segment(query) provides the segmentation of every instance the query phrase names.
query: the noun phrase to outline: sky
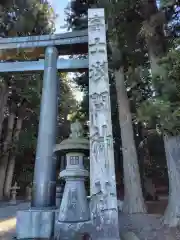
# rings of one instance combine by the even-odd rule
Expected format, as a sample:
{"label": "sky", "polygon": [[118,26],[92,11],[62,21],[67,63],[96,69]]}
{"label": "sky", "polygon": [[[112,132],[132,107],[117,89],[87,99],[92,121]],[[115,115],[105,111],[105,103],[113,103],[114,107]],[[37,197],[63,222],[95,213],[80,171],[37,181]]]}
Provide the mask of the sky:
{"label": "sky", "polygon": [[60,28],[65,25],[65,21],[64,20],[65,18],[64,9],[67,7],[68,3],[70,0],[49,0],[49,1],[55,12],[56,15],[57,13],[57,17],[55,22],[56,28],[56,33],[64,32],[67,30],[65,29]]}

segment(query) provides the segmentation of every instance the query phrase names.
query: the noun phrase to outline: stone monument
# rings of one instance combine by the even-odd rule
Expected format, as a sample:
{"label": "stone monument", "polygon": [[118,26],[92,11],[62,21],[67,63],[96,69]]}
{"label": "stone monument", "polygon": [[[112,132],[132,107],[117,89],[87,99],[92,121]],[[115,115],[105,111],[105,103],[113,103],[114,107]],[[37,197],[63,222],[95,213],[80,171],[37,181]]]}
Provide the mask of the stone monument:
{"label": "stone monument", "polygon": [[90,121],[89,125],[90,135],[90,193],[91,197],[90,202],[91,219],[94,226],[96,226],[97,232],[96,239],[120,239],[119,235],[117,199],[116,188],[113,142],[111,117],[110,94],[109,86],[108,65],[107,54],[106,33],[104,9],[89,9],[88,13],[89,59],[89,113]]}
{"label": "stone monument", "polygon": [[[69,138],[62,141],[60,144],[56,145],[55,152],[60,151],[66,154],[66,160],[67,162],[66,169],[60,172],[60,177],[66,180],[64,192],[60,208],[57,222],[55,227],[56,239],[65,239],[69,236],[69,239],[73,239],[73,235],[78,231],[79,226],[81,226],[85,223],[90,220],[90,215],[88,202],[84,184],[85,178],[89,175],[87,170],[85,170],[83,164],[83,160],[85,153],[89,151],[89,140],[83,137],[83,129],[81,124],[77,121],[71,124],[71,133]],[[71,224],[71,232],[70,234],[69,227]]]}

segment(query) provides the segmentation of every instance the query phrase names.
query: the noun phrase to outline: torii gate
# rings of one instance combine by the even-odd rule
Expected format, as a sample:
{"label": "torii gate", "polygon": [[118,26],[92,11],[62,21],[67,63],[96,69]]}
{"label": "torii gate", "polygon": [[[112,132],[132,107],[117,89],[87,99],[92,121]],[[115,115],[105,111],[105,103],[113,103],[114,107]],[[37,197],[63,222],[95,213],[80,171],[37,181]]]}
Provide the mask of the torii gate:
{"label": "torii gate", "polygon": [[[88,9],[88,30],[78,31],[74,31],[70,33],[50,35],[10,38],[6,38],[0,39],[0,51],[23,48],[27,50],[27,54],[32,55],[32,50],[28,54],[28,49],[38,48],[38,54],[41,56],[45,48],[45,60],[20,62],[6,62],[0,63],[0,72],[39,71],[44,70],[43,86],[40,115],[38,139],[35,164],[32,201],[30,209],[18,212],[17,223],[17,239],[25,239],[26,235],[22,237],[22,230],[27,233],[27,238],[42,237],[49,239],[53,234],[55,214],[56,172],[56,159],[53,153],[56,138],[57,102],[58,85],[57,82],[57,69],[64,71],[70,71],[89,70],[89,84],[90,142],[90,170],[91,220],[97,227],[97,232],[103,232],[97,239],[119,239],[117,201],[114,159],[110,100],[108,70],[105,21],[104,13],[104,9]],[[72,59],[67,60],[58,58],[59,55],[65,55],[86,53],[89,52],[89,59],[84,60]],[[37,223],[32,226],[32,219]],[[28,236],[30,231],[32,236]]]}

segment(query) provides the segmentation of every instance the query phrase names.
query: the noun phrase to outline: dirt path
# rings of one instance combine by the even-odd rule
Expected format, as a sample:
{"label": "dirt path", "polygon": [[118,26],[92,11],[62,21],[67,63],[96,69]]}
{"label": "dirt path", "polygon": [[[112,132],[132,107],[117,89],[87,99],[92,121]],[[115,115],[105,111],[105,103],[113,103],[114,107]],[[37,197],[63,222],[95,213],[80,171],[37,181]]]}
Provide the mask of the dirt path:
{"label": "dirt path", "polygon": [[180,240],[180,230],[177,228],[171,228],[165,227],[161,224],[161,220],[160,215],[150,215],[136,214],[128,215],[121,213],[120,212],[119,218],[119,222],[120,232],[123,233],[130,231],[134,232],[139,239],[140,240]]}
{"label": "dirt path", "polygon": [[[119,215],[119,220],[120,232],[122,233],[126,233],[129,231],[131,231],[135,233],[137,237],[141,240],[180,240],[180,231],[177,229],[170,229],[166,228],[161,225],[159,216],[155,215],[142,215],[140,214],[128,215],[121,213]],[[29,205],[29,203],[21,203],[15,206],[0,206],[0,240],[13,240],[11,239],[15,236],[16,218],[16,212],[19,210],[28,209]]]}
{"label": "dirt path", "polygon": [[15,206],[10,206],[0,207],[0,239],[3,240],[12,240],[12,237],[15,236],[16,218],[16,212],[19,210],[27,209],[29,207],[29,203],[21,203]]}

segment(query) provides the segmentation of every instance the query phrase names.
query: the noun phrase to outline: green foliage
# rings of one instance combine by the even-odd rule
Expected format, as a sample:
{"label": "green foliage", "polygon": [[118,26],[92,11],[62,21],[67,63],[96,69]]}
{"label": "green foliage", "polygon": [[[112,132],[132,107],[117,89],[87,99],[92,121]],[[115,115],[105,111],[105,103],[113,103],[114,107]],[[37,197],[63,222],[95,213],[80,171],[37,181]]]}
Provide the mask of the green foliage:
{"label": "green foliage", "polygon": [[[29,153],[31,160],[35,155],[39,120],[40,106],[40,102],[42,90],[42,85],[43,73],[26,73],[22,72],[14,74],[9,73],[1,75],[1,79],[0,84],[6,84],[9,89],[9,98],[7,104],[7,109],[5,119],[3,124],[5,125],[4,135],[9,134],[6,128],[6,121],[9,114],[12,110],[10,106],[15,105],[14,112],[17,116],[23,120],[23,125],[20,133],[18,142],[12,142],[13,145],[9,149],[11,156],[14,155],[18,164],[18,168],[21,168],[22,163],[29,165],[26,158],[26,154]],[[19,36],[37,35],[48,34],[52,34],[54,31],[54,23],[55,15],[50,5],[46,3],[41,4],[34,0],[32,1],[22,1],[16,0],[13,4],[5,5],[0,10],[0,35],[3,37],[12,36],[10,37]],[[76,103],[67,75],[68,74],[59,74],[60,86],[59,116],[58,119],[59,123],[63,123],[66,116],[76,108]],[[23,50],[17,52],[17,55],[21,56],[22,60],[28,60],[26,55]],[[32,180],[33,167],[29,169],[27,165],[25,171],[29,172],[30,179]],[[26,103],[23,108],[20,115],[19,111],[24,102]],[[26,176],[22,175],[22,181],[27,181]],[[0,139],[4,142],[4,136]]]}
{"label": "green foliage", "polygon": [[178,1],[174,0],[160,0],[160,5],[161,7],[170,6],[176,3]]}
{"label": "green foliage", "polygon": [[[161,28],[163,24],[169,22],[174,14],[173,7],[169,9],[165,8],[162,12],[158,12],[156,5],[156,1],[126,0],[111,1],[99,0],[99,6],[105,7],[106,15],[106,20],[108,27],[108,39],[109,43],[115,42],[117,48],[113,57],[109,50],[109,60],[115,60],[116,64],[109,62],[111,69],[123,66],[125,71],[127,92],[129,98],[134,121],[147,124],[147,128],[159,131],[165,131],[172,134],[177,134],[179,127],[179,81],[180,77],[179,73],[180,69],[178,52],[171,53],[171,61],[163,59],[162,68],[168,68],[167,74],[169,78],[163,79],[160,71],[160,75],[152,78],[150,70],[150,66],[146,38],[146,36],[150,37],[158,53],[164,48],[161,40],[158,44],[154,44],[157,36],[159,37],[157,33]],[[112,75],[110,75],[113,133],[115,141],[115,154],[117,154],[121,145],[118,110],[114,80]],[[88,119],[88,80],[87,76],[83,75],[81,77],[77,76],[76,81],[81,88],[85,92],[84,98],[78,111],[74,117],[78,116],[80,119]],[[73,18],[77,20],[80,15],[80,7],[71,12]],[[77,0],[72,2],[82,3],[86,2]],[[168,3],[173,1],[166,1],[163,6],[167,6]],[[136,142],[144,140],[142,135],[140,140],[135,139]],[[118,163],[121,156],[118,154]],[[72,26],[73,24],[70,20],[69,24]],[[140,65],[140,71],[135,71],[138,70]],[[164,35],[161,39],[164,40]]]}
{"label": "green foliage", "polygon": [[129,100],[131,100],[134,104],[136,109],[137,108],[138,108],[141,103],[142,102],[151,97],[153,92],[152,89],[152,79],[150,75],[149,69],[146,68],[146,65],[145,67],[141,66],[141,67],[134,68],[134,69],[130,67],[126,73],[126,85],[128,90],[128,94]]}
{"label": "green foliage", "polygon": [[180,70],[179,65],[180,67],[180,47],[179,49],[180,44],[180,40],[178,39],[174,41],[173,45],[167,54],[167,56],[162,59],[161,62],[162,65],[165,69],[168,75],[167,74],[167,79],[169,79],[174,86],[174,83],[179,90],[179,84]]}
{"label": "green foliage", "polygon": [[25,150],[29,149],[30,150],[35,153],[36,146],[37,140],[37,126],[38,126],[36,122],[30,124],[30,122],[28,121],[23,124],[26,125],[23,129],[20,134],[20,138],[18,144],[18,153],[22,155],[24,154]]}
{"label": "green foliage", "polygon": [[33,174],[34,168],[34,164],[23,164],[22,166],[22,170],[18,176],[16,176],[16,178],[19,183],[27,185],[33,181]]}
{"label": "green foliage", "polygon": [[154,96],[142,103],[138,110],[139,120],[147,122],[152,128],[152,124],[156,124],[161,132],[165,132],[174,135],[178,135],[180,130],[180,66],[180,56],[178,47],[179,45],[179,40],[176,40],[171,48],[165,57],[161,59],[160,63],[162,68],[166,72],[165,77],[157,76],[153,79],[153,84],[155,91]]}
{"label": "green foliage", "polygon": [[16,1],[8,5],[6,5],[1,9],[0,14],[0,28],[1,36],[12,36],[16,35],[23,36],[41,34],[51,33],[54,32],[54,23],[55,15],[51,7],[48,3],[38,3],[38,2],[34,0],[32,1]]}
{"label": "green foliage", "polygon": [[59,92],[60,95],[59,100],[59,111],[61,120],[61,122],[64,117],[66,119],[68,116],[70,114],[75,111],[76,111],[77,105],[77,101],[76,103],[75,97],[73,94],[73,90],[71,85],[70,76],[69,78],[68,74],[63,74],[61,73],[59,77],[60,78],[59,89],[60,87]]}

